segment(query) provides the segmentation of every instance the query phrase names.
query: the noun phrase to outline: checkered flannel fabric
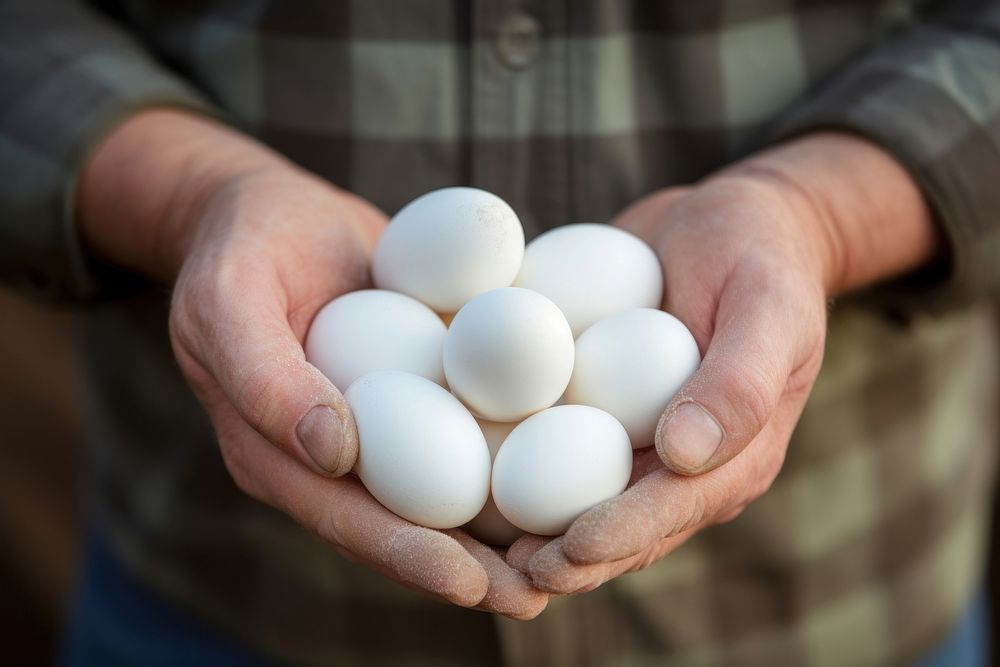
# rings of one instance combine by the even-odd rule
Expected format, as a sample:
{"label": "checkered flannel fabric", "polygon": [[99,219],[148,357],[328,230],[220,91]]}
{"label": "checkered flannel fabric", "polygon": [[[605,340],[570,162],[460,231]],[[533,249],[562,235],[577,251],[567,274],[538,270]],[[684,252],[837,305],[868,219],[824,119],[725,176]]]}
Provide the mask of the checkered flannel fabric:
{"label": "checkered flannel fabric", "polygon": [[[712,0],[705,2],[358,0],[335,2],[10,1],[0,5],[0,277],[56,298],[105,299],[88,310],[87,364],[90,372],[95,512],[126,564],[164,594],[275,656],[315,663],[540,664],[885,664],[912,660],[942,636],[979,582],[995,445],[996,333],[990,308],[967,304],[996,293],[1000,276],[1000,41],[1000,3],[833,0]],[[241,496],[228,479],[213,445],[210,427],[176,371],[166,339],[166,297],[156,289],[115,291],[121,278],[85,254],[73,228],[73,185],[80,162],[108,129],[139,108],[175,105],[223,118],[333,182],[392,212],[418,194],[444,185],[469,184],[495,191],[517,209],[530,233],[573,221],[605,221],[638,196],[668,185],[691,182],[769,142],[827,126],[860,133],[885,146],[909,169],[935,209],[948,246],[947,277],[924,289],[882,290],[883,303],[909,304],[903,320],[858,299],[846,299],[833,311],[825,366],[774,488],[735,522],[705,531],[658,565],[614,581],[589,594],[557,600],[534,622],[516,623],[426,601],[338,558],[286,518]]]}

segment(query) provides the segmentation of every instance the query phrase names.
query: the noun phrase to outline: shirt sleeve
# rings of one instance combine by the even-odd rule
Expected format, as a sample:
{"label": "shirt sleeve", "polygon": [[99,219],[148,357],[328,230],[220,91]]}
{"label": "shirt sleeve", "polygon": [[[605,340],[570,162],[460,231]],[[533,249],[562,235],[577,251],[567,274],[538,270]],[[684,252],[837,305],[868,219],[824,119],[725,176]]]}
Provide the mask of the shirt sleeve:
{"label": "shirt sleeve", "polygon": [[89,264],[77,238],[73,210],[75,175],[88,152],[108,130],[142,107],[170,105],[214,113],[209,102],[158,62],[112,20],[82,3],[53,0],[0,0],[0,207],[0,280],[45,298],[68,300],[92,298],[100,291],[102,272]]}
{"label": "shirt sleeve", "polygon": [[934,310],[1000,293],[1000,1],[943,1],[919,15],[912,29],[868,53],[832,77],[783,116],[774,129],[778,140],[825,127],[857,132],[887,149],[907,168],[931,205],[948,246],[947,258],[934,280],[918,279],[902,281],[880,291],[910,302],[903,307]]}

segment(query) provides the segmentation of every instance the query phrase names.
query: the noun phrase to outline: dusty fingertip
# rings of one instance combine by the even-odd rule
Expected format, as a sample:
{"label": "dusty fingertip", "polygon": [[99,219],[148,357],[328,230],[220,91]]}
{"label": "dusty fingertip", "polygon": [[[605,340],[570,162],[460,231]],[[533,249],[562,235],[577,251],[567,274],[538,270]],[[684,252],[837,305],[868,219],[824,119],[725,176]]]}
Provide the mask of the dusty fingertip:
{"label": "dusty fingertip", "polygon": [[506,561],[510,567],[523,574],[528,574],[528,570],[529,562],[536,552],[550,542],[552,538],[529,534],[525,534],[513,543],[507,550],[506,557]]}
{"label": "dusty fingertip", "polygon": [[572,524],[563,539],[563,550],[570,561],[579,565],[593,565],[621,560],[636,555],[664,536],[661,531],[674,508],[658,494],[666,480],[672,473],[661,469],[651,473],[620,495],[605,502],[590,510]]}
{"label": "dusty fingertip", "polygon": [[470,608],[480,604],[488,595],[490,586],[488,576],[483,568],[477,563],[467,565],[464,572],[456,572],[455,576],[445,585],[439,588],[439,594],[448,601],[456,605]]}
{"label": "dusty fingertip", "polygon": [[528,578],[519,572],[508,568],[506,575],[495,576],[492,587],[480,604],[494,612],[516,620],[529,620],[536,617],[544,610],[548,603],[549,595],[533,586]]}
{"label": "dusty fingertip", "polygon": [[526,603],[522,605],[522,609],[517,612],[502,613],[503,617],[518,621],[529,621],[537,617],[546,609],[549,599],[549,595],[544,592],[536,589],[534,593]]}
{"label": "dusty fingertip", "polygon": [[481,603],[489,592],[490,582],[485,568],[456,541],[445,534],[418,526],[406,526],[395,532],[390,540],[390,557],[389,568],[406,581],[459,606],[473,607]]}
{"label": "dusty fingertip", "polygon": [[480,562],[487,574],[490,581],[489,590],[477,607],[483,610],[517,620],[533,619],[544,609],[548,601],[548,595],[532,586],[527,576],[513,568],[509,564],[495,549],[481,543],[459,530],[450,530],[444,532],[452,537]]}
{"label": "dusty fingertip", "polygon": [[613,500],[593,508],[574,522],[563,537],[563,552],[570,562],[580,565],[590,565],[618,560],[636,554],[642,547],[632,539],[633,532],[631,525],[636,518],[629,513],[622,511]]}
{"label": "dusty fingertip", "polygon": [[568,560],[563,552],[561,539],[553,542],[539,550],[531,559],[529,563],[529,572],[532,584],[537,588],[548,593],[565,595],[579,590],[589,585],[591,578],[590,566],[584,566],[576,565]]}

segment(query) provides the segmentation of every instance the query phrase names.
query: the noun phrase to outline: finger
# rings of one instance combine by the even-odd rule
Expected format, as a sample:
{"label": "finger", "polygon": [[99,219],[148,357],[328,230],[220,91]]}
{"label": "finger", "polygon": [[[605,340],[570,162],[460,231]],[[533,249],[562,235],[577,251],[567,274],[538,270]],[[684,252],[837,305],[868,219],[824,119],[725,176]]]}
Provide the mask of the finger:
{"label": "finger", "polygon": [[399,581],[464,607],[479,605],[487,594],[490,584],[485,568],[453,538],[441,532],[409,523],[380,505],[353,475],[331,480],[304,469],[250,428],[227,403],[212,415],[226,464],[238,486],[248,494],[283,511],[325,540],[352,554],[354,558]]}
{"label": "finger", "polygon": [[653,446],[633,451],[633,460],[632,473],[628,485],[631,486],[654,470],[662,468],[663,464],[658,453]]}
{"label": "finger", "polygon": [[657,426],[656,449],[667,467],[681,474],[699,474],[716,468],[730,460],[746,447],[768,423],[792,375],[800,365],[798,361],[806,352],[803,341],[816,339],[806,328],[824,319],[809,311],[816,301],[801,288],[787,289],[770,284],[770,278],[760,280],[734,275],[729,282],[747,287],[725,289],[719,301],[714,333],[700,367],[667,406]]}
{"label": "finger", "polygon": [[[536,553],[551,543],[554,538],[529,534],[525,534],[513,543],[508,549],[506,558],[509,565],[520,572],[529,574],[529,564]],[[663,470],[663,465],[654,448],[650,447],[645,449],[636,451],[633,460],[633,472],[628,486],[632,486],[655,470]]]}
{"label": "finger", "polygon": [[456,529],[443,531],[455,540],[482,565],[489,579],[489,589],[477,608],[492,613],[496,613],[518,620],[529,620],[539,615],[547,605],[549,597],[546,593],[534,587],[525,575],[511,568],[496,551],[476,540],[463,531]]}
{"label": "finger", "polygon": [[690,192],[692,188],[688,186],[674,186],[655,193],[636,202],[625,209],[615,218],[613,224],[629,231],[643,238],[648,238],[649,233],[662,223],[662,216],[668,207]]}
{"label": "finger", "polygon": [[217,382],[243,419],[269,441],[315,472],[330,476],[342,475],[352,468],[357,458],[358,438],[353,418],[341,392],[314,367],[306,361],[301,343],[289,327],[281,296],[273,283],[256,279],[257,284],[235,286],[221,278],[211,293],[185,297],[198,303],[182,303],[175,306],[171,326],[178,358],[187,371],[196,363],[211,377],[202,383]]}
{"label": "finger", "polygon": [[553,538],[536,535],[528,533],[521,536],[508,548],[506,556],[507,563],[513,568],[523,574],[528,574],[529,571],[528,566],[529,562],[537,551],[551,542]]}
{"label": "finger", "polygon": [[587,592],[595,589],[604,583],[623,574],[639,570],[662,558],[688,540],[694,533],[693,530],[658,541],[643,552],[620,560],[591,564],[577,564],[567,557],[563,548],[562,539],[558,538],[538,551],[530,561],[529,567],[532,583],[537,587],[552,594],[571,594]]}
{"label": "finger", "polygon": [[804,398],[795,397],[782,404],[777,416],[751,444],[729,464],[698,476],[679,475],[665,468],[655,470],[629,488],[624,493],[593,508],[576,520],[565,533],[563,549],[573,563],[588,564],[614,561],[635,555],[662,539],[715,522],[718,518],[756,498],[769,487],[782,464],[787,443]]}

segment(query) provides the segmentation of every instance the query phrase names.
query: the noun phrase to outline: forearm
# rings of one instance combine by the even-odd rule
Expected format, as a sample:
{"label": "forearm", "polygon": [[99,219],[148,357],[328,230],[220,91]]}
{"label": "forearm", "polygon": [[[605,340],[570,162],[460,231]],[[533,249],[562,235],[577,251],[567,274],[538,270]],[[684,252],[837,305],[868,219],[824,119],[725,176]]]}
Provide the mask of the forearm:
{"label": "forearm", "polygon": [[248,137],[206,118],[172,109],[153,109],[136,114],[120,125],[101,142],[82,168],[76,193],[76,220],[81,236],[91,252],[109,263],[168,282],[175,274],[191,240],[193,214],[211,193],[238,176],[269,168],[289,165],[280,156]]}
{"label": "forearm", "polygon": [[41,0],[30,2],[0,2],[0,98],[4,109],[0,117],[0,135],[8,149],[0,150],[0,172],[6,176],[0,186],[0,279],[43,299],[92,299],[111,286],[98,264],[90,262],[80,240],[75,203],[82,161],[109,129],[142,109],[157,107],[183,108],[213,114],[212,103],[188,82],[160,64],[128,30],[88,2]]}
{"label": "forearm", "polygon": [[889,153],[865,139],[845,133],[824,132],[809,135],[753,156],[733,166],[724,173],[762,178],[776,183],[803,207],[803,224],[815,224],[823,262],[823,281],[828,294],[834,295],[918,268],[939,252],[942,242],[926,200],[909,174]]}

